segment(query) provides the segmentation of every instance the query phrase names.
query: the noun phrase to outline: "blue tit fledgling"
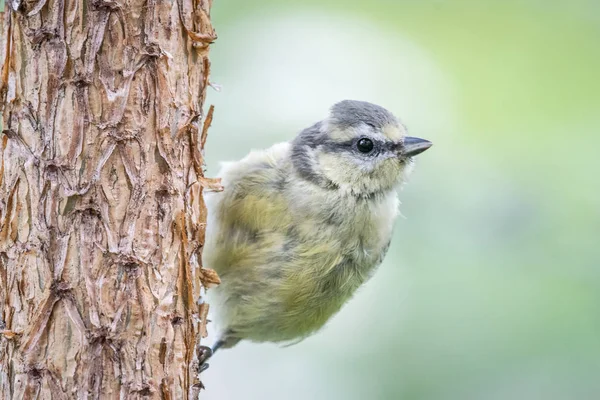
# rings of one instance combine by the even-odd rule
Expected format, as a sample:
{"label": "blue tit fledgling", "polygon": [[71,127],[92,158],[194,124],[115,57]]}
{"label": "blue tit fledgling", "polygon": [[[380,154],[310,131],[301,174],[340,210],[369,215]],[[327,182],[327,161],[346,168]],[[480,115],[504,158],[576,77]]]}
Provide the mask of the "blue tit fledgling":
{"label": "blue tit fledgling", "polygon": [[213,311],[220,337],[213,349],[230,347],[242,340],[258,342],[292,342],[303,338],[319,330],[372,274],[387,253],[399,204],[396,189],[402,184],[411,168],[412,157],[431,147],[430,141],[406,136],[406,129],[392,113],[381,107],[367,102],[346,100],[333,105],[327,118],[300,132],[294,140],[274,145],[265,151],[254,151],[237,162],[224,163],[220,175],[225,191],[205,194],[209,214],[203,256],[204,265],[217,271],[222,283],[207,294]]}

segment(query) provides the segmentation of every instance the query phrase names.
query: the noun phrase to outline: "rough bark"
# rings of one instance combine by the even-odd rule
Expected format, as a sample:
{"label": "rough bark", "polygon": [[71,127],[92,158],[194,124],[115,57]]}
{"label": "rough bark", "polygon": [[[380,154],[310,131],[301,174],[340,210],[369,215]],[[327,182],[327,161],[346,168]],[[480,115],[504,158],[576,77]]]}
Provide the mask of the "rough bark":
{"label": "rough bark", "polygon": [[207,305],[199,302],[201,286],[219,283],[213,271],[201,268],[200,250],[203,244],[206,212],[202,196],[203,188],[218,189],[218,182],[203,178],[202,151],[213,109],[204,119],[202,109],[209,81],[209,44],[216,38],[209,18],[210,0],[9,0],[0,21],[0,97],[3,120],[0,148],[0,398],[78,399],[93,398],[195,398],[201,386],[197,376],[196,347],[205,330]]}

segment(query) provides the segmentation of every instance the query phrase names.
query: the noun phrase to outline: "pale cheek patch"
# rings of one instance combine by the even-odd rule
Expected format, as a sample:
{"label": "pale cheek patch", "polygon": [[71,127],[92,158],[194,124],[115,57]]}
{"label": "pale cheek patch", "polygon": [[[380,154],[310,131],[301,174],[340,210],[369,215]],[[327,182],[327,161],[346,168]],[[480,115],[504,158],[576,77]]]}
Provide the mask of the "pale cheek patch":
{"label": "pale cheek patch", "polygon": [[318,164],[323,174],[332,181],[338,184],[356,181],[359,177],[359,173],[355,165],[349,162],[339,155],[327,153],[321,153],[318,157]]}
{"label": "pale cheek patch", "polygon": [[405,135],[405,133],[403,129],[399,129],[399,127],[392,125],[387,125],[383,127],[382,131],[385,136],[389,139],[395,142],[397,142],[401,140]]}
{"label": "pale cheek patch", "polygon": [[389,159],[384,161],[380,166],[377,171],[376,179],[380,183],[380,187],[388,188],[392,188],[400,184],[403,178],[403,165],[394,159]]}

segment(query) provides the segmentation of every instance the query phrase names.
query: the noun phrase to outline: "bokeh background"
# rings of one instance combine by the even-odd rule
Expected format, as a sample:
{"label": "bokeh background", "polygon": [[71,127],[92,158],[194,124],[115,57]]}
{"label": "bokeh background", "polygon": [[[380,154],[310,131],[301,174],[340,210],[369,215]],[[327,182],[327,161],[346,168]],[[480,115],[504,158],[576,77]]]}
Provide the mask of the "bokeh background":
{"label": "bokeh background", "polygon": [[345,98],[366,100],[383,105],[401,117],[413,135],[433,140],[435,147],[420,156],[413,176],[401,194],[403,219],[399,220],[390,252],[375,276],[320,333],[292,347],[245,343],[217,355],[202,377],[207,387],[202,399],[401,399],[405,400],[526,399],[600,399],[600,80],[600,3],[595,0],[542,1],[314,0],[279,1],[215,0],[212,15],[219,37],[212,49],[212,81],[223,88],[208,95],[217,108],[207,147],[208,175],[216,175],[219,161],[239,159],[251,149],[290,139],[300,130],[325,116],[331,104]]}

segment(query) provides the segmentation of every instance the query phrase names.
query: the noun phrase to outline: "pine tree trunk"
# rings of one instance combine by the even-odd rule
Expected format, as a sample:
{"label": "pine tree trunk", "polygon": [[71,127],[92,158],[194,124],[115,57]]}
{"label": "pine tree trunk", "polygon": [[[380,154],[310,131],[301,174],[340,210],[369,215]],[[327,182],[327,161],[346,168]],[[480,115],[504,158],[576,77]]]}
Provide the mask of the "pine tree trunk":
{"label": "pine tree trunk", "polygon": [[203,188],[218,189],[218,182],[203,178],[202,151],[213,109],[203,118],[202,108],[208,83],[209,68],[208,49],[215,36],[209,17],[210,0],[9,0],[0,19],[0,97],[4,127],[0,139],[0,399],[196,398],[200,387],[196,346],[205,332],[207,305],[199,302],[201,286],[219,283],[214,272],[201,268],[200,252],[203,244],[206,212],[202,196]]}

